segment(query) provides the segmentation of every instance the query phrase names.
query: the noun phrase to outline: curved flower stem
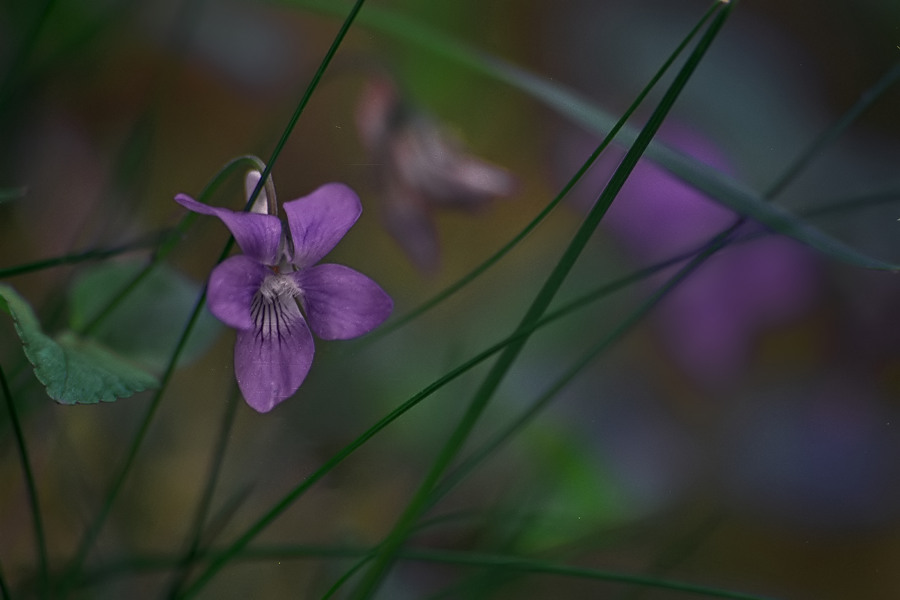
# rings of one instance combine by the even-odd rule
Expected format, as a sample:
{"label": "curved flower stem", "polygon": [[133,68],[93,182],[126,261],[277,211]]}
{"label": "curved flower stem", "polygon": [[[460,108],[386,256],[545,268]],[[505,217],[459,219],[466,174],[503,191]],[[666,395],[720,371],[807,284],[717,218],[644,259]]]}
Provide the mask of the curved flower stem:
{"label": "curved flower stem", "polygon": [[[712,10],[722,7],[652,114],[574,237],[563,255],[537,295],[520,323],[517,331],[531,326],[541,318],[600,222],[606,211],[632,171],[690,77],[726,20],[732,6],[717,4]],[[375,559],[350,597],[355,600],[363,600],[372,596],[389,570],[397,553],[427,505],[430,493],[452,461],[457,455],[510,368],[527,342],[528,336],[506,347],[476,393],[466,412],[437,457],[411,501],[379,549]]]}
{"label": "curved flower stem", "polygon": [[[25,437],[19,421],[13,398],[3,369],[0,366],[0,383],[9,413],[16,440],[30,504],[38,559],[40,596],[45,599],[48,594],[48,565],[45,536],[37,490],[25,441]],[[9,597],[8,591],[4,591],[4,597]],[[0,588],[6,588],[4,583]]]}
{"label": "curved flower stem", "polygon": [[25,34],[10,64],[10,69],[0,85],[0,110],[12,94],[19,77],[31,55],[50,14],[57,4],[57,0],[47,0],[31,27]]}

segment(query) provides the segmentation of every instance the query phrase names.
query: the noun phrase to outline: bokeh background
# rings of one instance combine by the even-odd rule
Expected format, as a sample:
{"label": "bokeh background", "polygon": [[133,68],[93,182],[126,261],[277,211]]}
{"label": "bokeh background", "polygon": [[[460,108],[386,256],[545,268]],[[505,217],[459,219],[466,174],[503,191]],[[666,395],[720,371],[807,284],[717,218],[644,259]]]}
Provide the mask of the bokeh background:
{"label": "bokeh background", "polygon": [[[591,363],[539,417],[428,514],[448,517],[411,540],[418,547],[540,556],[607,570],[664,577],[780,598],[891,598],[900,596],[900,316],[900,279],[836,263],[791,240],[768,235],[716,255],[620,343]],[[551,200],[600,139],[525,93],[379,28],[373,14],[397,16],[545,77],[619,116],[708,6],[689,0],[444,1],[373,0],[363,10],[272,170],[281,202],[301,196],[329,180],[349,183],[364,201],[363,218],[328,258],[370,275],[393,296],[399,318],[468,272],[518,232]],[[196,195],[226,162],[239,155],[269,156],[340,23],[335,5],[299,2],[58,0],[50,3],[6,2],[0,9],[0,179],[0,268],[143,239],[173,226],[185,211],[171,200],[179,192]],[[613,147],[541,227],[487,274],[417,320],[381,339],[318,343],[313,371],[296,396],[264,416],[239,403],[212,509],[216,546],[233,539],[279,498],[383,415],[443,374],[512,331],[622,155]],[[761,192],[900,59],[900,4],[873,0],[854,2],[741,2],[660,132],[659,139]],[[201,354],[178,370],[88,566],[182,553],[233,385],[232,332],[221,327]],[[360,548],[377,543],[389,531],[486,372],[483,365],[438,392],[376,437],[287,511],[254,543]],[[148,404],[150,392],[102,405],[58,406],[35,383],[8,318],[0,326],[0,365],[9,373],[37,475],[52,567],[62,568],[94,513]],[[640,163],[560,294],[565,299],[694,247],[731,221],[732,214],[650,162]],[[798,212],[876,194],[890,200],[900,194],[900,87],[892,86],[775,199]],[[482,442],[524,410],[583,353],[625,319],[662,279],[638,283],[535,334],[473,436]],[[384,586],[383,597],[548,598],[664,598],[677,594],[618,584],[403,562]],[[319,597],[353,561],[326,556],[269,558],[235,562],[211,583],[202,597]],[[27,499],[7,413],[2,411],[0,430],[0,562],[8,582],[24,587],[36,568]],[[900,261],[898,206],[886,201],[820,217],[815,223],[855,247],[887,260]],[[68,292],[96,262],[42,269],[7,280],[33,304],[49,332],[66,327]],[[198,219],[167,262],[200,286],[227,237],[218,221]],[[78,592],[84,598],[157,597],[171,574],[133,565]],[[242,201],[240,177],[232,177],[212,201],[237,208]],[[139,249],[113,261],[146,259]],[[42,27],[34,30],[45,4],[50,8]]]}

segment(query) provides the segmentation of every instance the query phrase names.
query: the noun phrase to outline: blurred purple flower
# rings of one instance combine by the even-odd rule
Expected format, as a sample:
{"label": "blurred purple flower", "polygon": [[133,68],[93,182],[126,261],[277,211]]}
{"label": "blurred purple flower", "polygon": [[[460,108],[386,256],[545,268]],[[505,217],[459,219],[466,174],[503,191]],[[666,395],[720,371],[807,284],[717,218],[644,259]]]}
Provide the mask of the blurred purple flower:
{"label": "blurred purple flower", "polygon": [[356,116],[361,139],[373,162],[380,166],[379,174],[382,191],[382,219],[385,227],[406,253],[415,266],[424,272],[434,272],[439,266],[439,248],[438,237],[432,214],[435,209],[458,209],[471,211],[483,207],[491,198],[511,195],[516,187],[515,178],[505,170],[467,154],[459,141],[444,130],[430,117],[411,106],[402,98],[393,81],[385,76],[374,76],[366,83]]}
{"label": "blurred purple flower", "polygon": [[[350,268],[335,264],[317,264],[340,240],[358,219],[362,209],[358,196],[344,184],[333,183],[322,186],[307,196],[283,204],[287,219],[287,232],[274,214],[265,214],[268,209],[275,210],[275,201],[262,192],[250,213],[207,206],[181,193],[174,200],[193,212],[219,217],[231,232],[244,254],[227,258],[211,272],[208,288],[208,303],[211,312],[225,324],[237,330],[235,349],[235,375],[244,398],[251,407],[263,413],[293,394],[304,381],[313,360],[314,344],[310,328],[322,339],[349,339],[367,333],[383,322],[392,311],[392,300],[374,281]],[[251,191],[261,176],[257,171],[248,174],[247,187]]]}
{"label": "blurred purple flower", "polygon": [[[757,334],[762,330],[800,315],[812,305],[819,289],[818,264],[814,253],[792,240],[776,236],[768,236],[758,240],[730,247],[714,257],[669,295],[659,308],[657,324],[674,359],[696,379],[706,384],[719,384],[737,376],[747,363]],[[603,225],[631,255],[643,263],[657,262],[690,251],[733,222],[735,214],[654,163],[642,159],[636,167],[604,218]],[[680,150],[725,173],[731,173],[733,169],[724,155],[711,141],[685,127],[668,123],[662,127],[661,138]],[[591,174],[594,178],[592,190],[599,190],[604,180],[595,179],[598,174],[607,177],[619,158],[611,154],[603,157]],[[590,151],[586,142],[583,155]],[[583,198],[575,201],[585,207]]]}

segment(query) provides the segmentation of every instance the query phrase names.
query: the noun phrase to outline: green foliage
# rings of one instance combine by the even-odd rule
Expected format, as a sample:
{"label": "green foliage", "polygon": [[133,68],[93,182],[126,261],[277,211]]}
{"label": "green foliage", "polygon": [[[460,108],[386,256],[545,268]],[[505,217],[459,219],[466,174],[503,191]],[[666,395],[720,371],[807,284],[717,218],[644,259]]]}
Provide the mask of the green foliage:
{"label": "green foliage", "polygon": [[[165,368],[189,318],[200,292],[200,286],[169,267],[159,264],[139,282],[133,291],[111,309],[91,332],[92,336],[117,353],[157,371],[161,371]],[[122,291],[132,283],[144,267],[142,262],[107,262],[88,270],[77,279],[70,292],[70,327],[76,331],[81,331],[98,317]],[[205,351],[221,331],[220,323],[204,308],[178,363],[184,364],[197,358]]]}
{"label": "green foliage", "polygon": [[0,285],[0,308],[11,315],[26,356],[33,366],[36,377],[45,387],[48,395],[59,403],[65,404],[110,402],[159,385],[154,377],[117,356],[94,341],[80,339],[70,332],[66,332],[54,339],[45,334],[30,305],[12,288],[6,285]]}

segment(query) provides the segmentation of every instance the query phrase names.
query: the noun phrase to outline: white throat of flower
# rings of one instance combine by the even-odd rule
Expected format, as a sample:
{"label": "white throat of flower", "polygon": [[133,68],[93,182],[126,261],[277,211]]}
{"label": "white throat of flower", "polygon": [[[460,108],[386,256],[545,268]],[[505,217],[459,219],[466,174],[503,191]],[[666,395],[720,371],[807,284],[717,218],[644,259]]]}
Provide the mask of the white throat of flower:
{"label": "white throat of flower", "polygon": [[251,315],[257,334],[265,338],[275,336],[280,339],[286,330],[286,325],[294,321],[300,314],[297,298],[300,294],[300,288],[291,277],[277,273],[273,273],[264,280],[251,302]]}

